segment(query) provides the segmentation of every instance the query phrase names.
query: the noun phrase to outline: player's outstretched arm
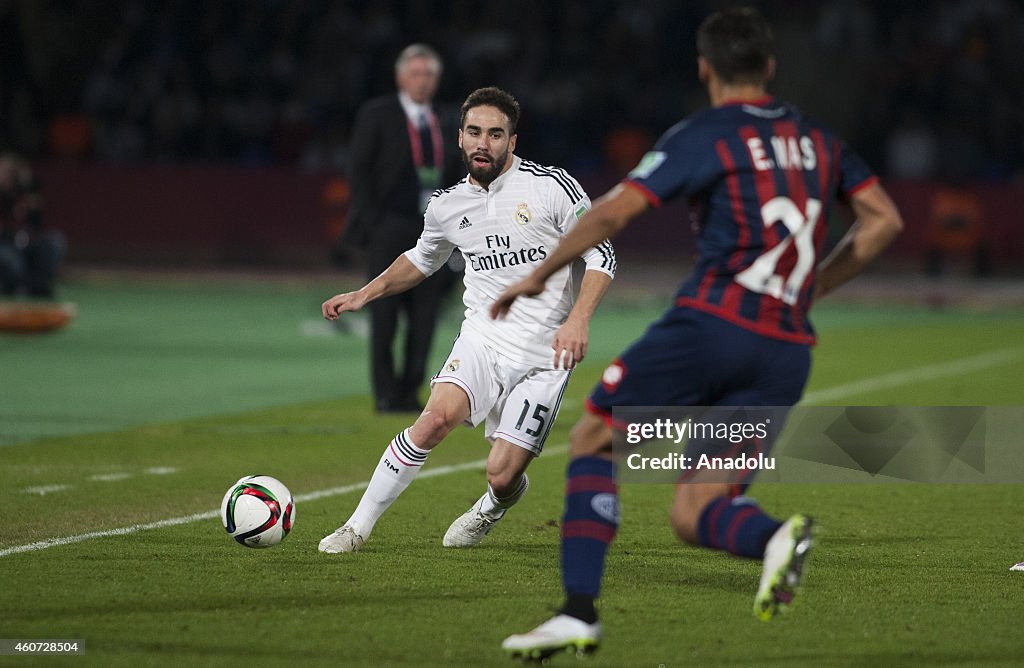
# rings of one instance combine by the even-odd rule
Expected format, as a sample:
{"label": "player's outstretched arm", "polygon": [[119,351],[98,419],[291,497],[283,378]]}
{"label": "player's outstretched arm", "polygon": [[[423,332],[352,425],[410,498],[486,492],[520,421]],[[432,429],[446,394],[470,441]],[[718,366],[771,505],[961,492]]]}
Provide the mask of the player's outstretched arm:
{"label": "player's outstretched arm", "polygon": [[851,205],[857,218],[855,222],[829,255],[819,266],[815,290],[815,299],[827,294],[856,275],[891,243],[903,228],[902,218],[895,204],[881,185],[876,182],[852,196]]}
{"label": "player's outstretched arm", "polygon": [[558,330],[552,343],[555,368],[573,369],[587,354],[589,334],[589,324],[593,314],[607,290],[612,280],[610,275],[600,271],[590,270],[585,272],[577,299],[565,322]]}
{"label": "player's outstretched arm", "polygon": [[322,304],[322,313],[327,320],[337,320],[341,313],[349,311],[357,311],[370,302],[380,298],[395,295],[410,289],[424,280],[426,276],[403,254],[398,257],[385,271],[357,291],[335,295]]}
{"label": "player's outstretched arm", "polygon": [[504,291],[491,306],[490,313],[492,318],[499,318],[506,314],[515,300],[521,296],[536,296],[543,291],[546,280],[557,271],[572,262],[586,250],[619,233],[634,217],[647,210],[649,204],[645,197],[636,189],[619,184],[595,201],[594,207],[583,216],[578,223],[561,241],[548,258],[527,277]]}

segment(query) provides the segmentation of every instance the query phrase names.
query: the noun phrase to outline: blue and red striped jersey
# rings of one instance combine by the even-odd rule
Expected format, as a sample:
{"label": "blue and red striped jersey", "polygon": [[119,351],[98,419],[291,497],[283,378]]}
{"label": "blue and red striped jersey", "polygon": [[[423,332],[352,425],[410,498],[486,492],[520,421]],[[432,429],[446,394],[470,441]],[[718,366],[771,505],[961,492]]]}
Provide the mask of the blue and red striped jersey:
{"label": "blue and red striped jersey", "polygon": [[697,308],[764,335],[788,341],[814,343],[814,332],[807,317],[818,263],[826,247],[828,217],[835,201],[846,199],[877,180],[865,163],[838,137],[791,106],[767,97],[751,102],[731,103],[697,112],[669,129],[626,179],[625,184],[638,188],[654,207],[678,197],[687,197],[698,240],[698,263],[677,294],[677,305]]}

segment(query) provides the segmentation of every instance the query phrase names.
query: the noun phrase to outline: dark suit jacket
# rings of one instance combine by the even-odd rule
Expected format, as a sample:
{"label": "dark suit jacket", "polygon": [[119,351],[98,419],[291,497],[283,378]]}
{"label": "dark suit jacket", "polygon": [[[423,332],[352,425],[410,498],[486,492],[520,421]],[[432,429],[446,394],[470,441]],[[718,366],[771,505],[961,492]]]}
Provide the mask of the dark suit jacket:
{"label": "dark suit jacket", "polygon": [[[356,247],[367,247],[377,236],[386,235],[392,244],[405,250],[410,247],[422,230],[422,215],[419,181],[414,167],[405,114],[396,93],[367,101],[359,110],[353,130],[348,174],[351,196],[344,242]],[[433,105],[433,110],[441,125],[444,156],[440,188],[448,187],[458,181],[465,172],[458,145],[458,119]]]}

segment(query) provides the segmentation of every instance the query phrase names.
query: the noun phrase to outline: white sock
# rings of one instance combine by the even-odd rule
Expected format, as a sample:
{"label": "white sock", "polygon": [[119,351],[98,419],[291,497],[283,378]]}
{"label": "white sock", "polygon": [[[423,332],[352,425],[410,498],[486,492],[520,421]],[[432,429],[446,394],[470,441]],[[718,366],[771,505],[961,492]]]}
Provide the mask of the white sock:
{"label": "white sock", "polygon": [[393,439],[385,450],[357,507],[346,524],[353,527],[364,539],[368,537],[377,521],[382,515],[415,478],[426,459],[430,451],[421,449],[415,445],[409,437],[409,429],[405,429]]}
{"label": "white sock", "polygon": [[489,484],[487,492],[483,497],[480,507],[480,512],[489,517],[496,519],[500,519],[504,514],[506,510],[517,503],[523,496],[527,490],[529,485],[529,480],[525,472],[521,478],[515,492],[508,496],[503,498],[498,498]]}

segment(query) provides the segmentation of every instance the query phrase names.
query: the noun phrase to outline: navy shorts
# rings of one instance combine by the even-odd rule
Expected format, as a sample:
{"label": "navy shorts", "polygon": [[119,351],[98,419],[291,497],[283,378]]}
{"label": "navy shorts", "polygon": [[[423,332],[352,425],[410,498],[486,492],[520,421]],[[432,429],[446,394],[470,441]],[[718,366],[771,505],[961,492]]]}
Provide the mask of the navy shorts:
{"label": "navy shorts", "polygon": [[613,406],[792,406],[801,398],[810,370],[810,346],[766,337],[714,316],[691,308],[675,307],[668,311],[606,369],[601,381],[591,394],[588,403],[592,413],[610,416]]}
{"label": "navy shorts", "polygon": [[[601,380],[588,399],[587,407],[590,412],[603,417],[613,428],[612,408],[616,406],[680,407],[743,406],[789,407],[800,401],[810,370],[810,345],[766,337],[707,313],[689,307],[672,307],[605,370]],[[691,442],[687,454],[694,455],[706,450],[719,454],[714,443]],[[771,448],[772,442],[761,442],[756,449],[766,454]]]}

